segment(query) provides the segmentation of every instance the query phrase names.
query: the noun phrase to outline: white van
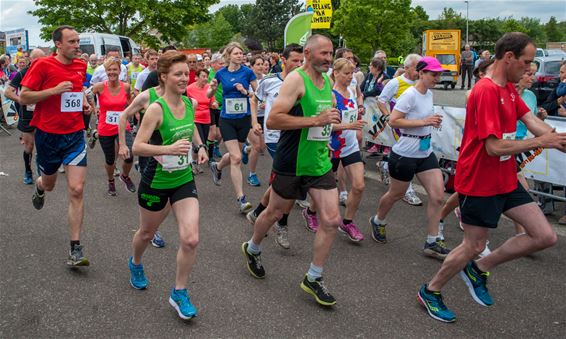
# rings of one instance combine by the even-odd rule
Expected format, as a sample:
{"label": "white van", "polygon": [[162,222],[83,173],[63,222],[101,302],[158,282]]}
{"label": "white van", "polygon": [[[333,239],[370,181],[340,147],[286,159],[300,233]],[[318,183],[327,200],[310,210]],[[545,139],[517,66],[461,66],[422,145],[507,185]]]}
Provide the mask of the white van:
{"label": "white van", "polygon": [[122,57],[128,54],[133,55],[142,53],[140,47],[131,39],[127,37],[112,34],[100,33],[80,33],[80,48],[82,52],[90,55],[95,54],[98,56],[106,54],[106,51],[109,47],[116,48],[120,51]]}

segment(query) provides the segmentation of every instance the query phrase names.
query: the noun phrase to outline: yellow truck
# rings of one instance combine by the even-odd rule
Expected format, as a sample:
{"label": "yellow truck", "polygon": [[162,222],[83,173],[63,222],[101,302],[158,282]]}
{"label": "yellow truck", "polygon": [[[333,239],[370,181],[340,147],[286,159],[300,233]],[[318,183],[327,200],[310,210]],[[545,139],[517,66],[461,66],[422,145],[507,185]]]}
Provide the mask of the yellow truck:
{"label": "yellow truck", "polygon": [[422,44],[423,48],[422,53],[423,56],[432,56],[438,59],[444,68],[448,70],[448,71],[442,73],[440,82],[444,87],[444,89],[448,89],[449,85],[453,90],[458,82],[458,78],[460,71],[461,35],[461,31],[456,29],[450,30],[427,30],[423,32],[423,40]]}

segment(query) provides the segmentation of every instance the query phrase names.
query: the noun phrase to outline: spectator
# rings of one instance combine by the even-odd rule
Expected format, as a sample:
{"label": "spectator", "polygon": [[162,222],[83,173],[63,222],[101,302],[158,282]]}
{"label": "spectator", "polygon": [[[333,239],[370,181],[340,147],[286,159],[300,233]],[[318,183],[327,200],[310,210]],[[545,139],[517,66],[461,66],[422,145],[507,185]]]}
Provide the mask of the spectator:
{"label": "spectator", "polygon": [[467,89],[471,89],[471,80],[473,69],[473,62],[474,54],[470,49],[470,45],[466,44],[465,49],[461,54],[461,70],[462,78],[461,89],[463,91],[467,75],[468,81]]}
{"label": "spectator", "polygon": [[382,59],[375,57],[371,62],[369,66],[369,71],[364,79],[361,84],[361,88],[364,98],[371,97],[376,97],[380,94],[383,89],[384,85],[384,81],[390,79],[388,75],[385,72],[385,63]]}

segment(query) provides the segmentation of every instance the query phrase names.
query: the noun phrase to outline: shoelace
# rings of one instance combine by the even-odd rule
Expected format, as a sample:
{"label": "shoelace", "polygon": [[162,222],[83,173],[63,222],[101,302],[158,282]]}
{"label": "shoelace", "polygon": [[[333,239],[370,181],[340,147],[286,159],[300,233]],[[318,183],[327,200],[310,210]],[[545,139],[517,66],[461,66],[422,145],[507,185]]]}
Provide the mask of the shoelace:
{"label": "shoelace", "polygon": [[384,236],[385,236],[385,225],[381,225],[378,227],[378,231],[379,235]]}
{"label": "shoelace", "polygon": [[255,259],[255,265],[257,269],[259,269],[262,267],[261,260],[261,259],[259,255],[260,254],[256,255],[252,254],[252,255]]}
{"label": "shoelace", "polygon": [[447,246],[444,240],[438,240],[436,243],[443,249],[447,249]]}
{"label": "shoelace", "polygon": [[320,287],[321,291],[326,295],[330,295],[330,294],[327,288],[324,284],[322,280],[320,281],[315,281]]}

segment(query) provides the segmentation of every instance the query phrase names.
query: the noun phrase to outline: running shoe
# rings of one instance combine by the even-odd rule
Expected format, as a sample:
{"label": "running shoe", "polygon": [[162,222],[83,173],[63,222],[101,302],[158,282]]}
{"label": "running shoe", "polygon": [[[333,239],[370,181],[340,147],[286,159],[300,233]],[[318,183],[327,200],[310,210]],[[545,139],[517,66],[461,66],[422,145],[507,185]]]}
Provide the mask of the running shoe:
{"label": "running shoe", "polygon": [[461,231],[464,231],[463,225],[461,219],[461,212],[459,207],[456,207],[454,210],[454,212],[457,218],[459,223],[459,227]]}
{"label": "running shoe", "polygon": [[142,289],[146,289],[149,283],[149,282],[145,275],[143,266],[142,262],[138,265],[133,264],[133,257],[128,258],[128,264],[130,272],[130,285],[134,288],[139,290]]}
{"label": "running shoe", "polygon": [[304,208],[302,212],[302,215],[305,221],[305,226],[308,231],[315,233],[317,232],[319,226],[316,214],[312,215],[308,213],[308,208]]}
{"label": "running shoe", "polygon": [[81,245],[75,245],[69,252],[69,257],[67,263],[68,266],[89,266],[90,264],[88,259],[84,256],[83,251],[83,246]]}
{"label": "running shoe", "polygon": [[25,171],[23,181],[24,184],[28,185],[32,185],[34,183],[33,178],[32,172],[30,171]]}
{"label": "running shoe", "polygon": [[113,179],[112,181],[108,181],[108,190],[107,192],[109,196],[115,196],[117,195],[116,190],[115,184],[115,180]]}
{"label": "running shoe", "polygon": [[490,274],[489,272],[478,273],[479,270],[476,270],[475,263],[471,260],[466,266],[459,274],[464,281],[468,288],[470,294],[475,301],[479,304],[483,306],[490,306],[494,303],[490,295],[486,286],[487,282],[487,279]]}
{"label": "running shoe", "polygon": [[245,195],[237,199],[239,204],[240,213],[245,214],[246,214],[252,210],[253,208],[253,207],[251,203],[247,201],[246,197]]}
{"label": "running shoe", "polygon": [[256,187],[261,185],[261,184],[255,173],[253,174],[250,173],[248,176],[247,180],[248,184],[252,186],[256,186]]}
{"label": "running shoe", "polygon": [[98,134],[96,130],[94,130],[89,138],[87,143],[90,149],[93,149],[95,147],[97,139],[98,139]]}
{"label": "running shoe", "polygon": [[372,228],[372,237],[376,242],[381,243],[385,243],[387,242],[386,235],[386,229],[385,231],[386,224],[377,224],[374,222],[374,218],[372,215],[369,220],[370,224]]}
{"label": "running shoe", "polygon": [[45,199],[45,192],[44,192],[40,194],[38,188],[36,184],[35,187],[34,193],[32,197],[32,202],[35,209],[40,210],[43,208]]}
{"label": "running shoe", "polygon": [[120,180],[125,184],[126,188],[129,192],[134,193],[136,192],[136,187],[135,185],[129,176],[120,175]]}
{"label": "running shoe", "polygon": [[221,153],[218,145],[215,145],[213,151],[213,156],[218,159],[221,159],[222,157],[222,153]]}
{"label": "running shoe", "polygon": [[311,282],[306,274],[303,280],[300,285],[303,290],[314,297],[317,303],[324,306],[332,306],[336,304],[336,300],[329,292],[325,285],[324,285],[322,277],[320,277]]}
{"label": "running shoe", "polygon": [[249,159],[248,154],[249,156],[250,149],[245,143],[242,148],[242,155],[241,159],[243,164],[246,165],[248,164]]}
{"label": "running shoe", "polygon": [[161,235],[159,231],[156,231],[151,241],[151,245],[157,248],[163,248],[166,244]]}
{"label": "running shoe", "polygon": [[274,232],[276,235],[274,238],[276,243],[280,246],[285,249],[289,249],[290,248],[290,244],[288,236],[288,226],[286,225],[280,225],[277,221],[274,228]]}
{"label": "running shoe", "polygon": [[209,165],[212,175],[213,181],[215,185],[220,186],[221,184],[222,171],[218,169],[217,164],[217,162],[212,161]]}
{"label": "running shoe", "polygon": [[453,312],[448,309],[444,303],[440,292],[429,292],[426,290],[427,284],[423,284],[419,290],[417,294],[417,298],[419,302],[427,311],[430,316],[435,319],[444,322],[454,322],[456,318]]}
{"label": "running shoe", "polygon": [[255,223],[255,222],[259,216],[255,214],[255,209],[246,214],[246,219],[251,223],[249,224],[254,225]]}
{"label": "running shoe", "polygon": [[390,181],[389,171],[388,170],[386,161],[380,161],[377,163],[377,167],[380,175],[380,179],[384,185],[389,185]]}
{"label": "running shoe", "polygon": [[90,138],[91,136],[92,130],[90,127],[86,129],[86,134],[87,138]]}
{"label": "running shoe", "polygon": [[437,238],[435,242],[434,243],[430,243],[426,242],[425,243],[423,251],[426,256],[442,260],[444,260],[449,253],[450,253],[450,249],[447,248],[445,242]]}
{"label": "running shoe", "polygon": [[265,276],[265,271],[262,265],[261,260],[261,253],[256,254],[252,254],[247,251],[248,243],[244,242],[241,247],[243,253],[246,260],[247,269],[254,278],[263,279]]}
{"label": "running shoe", "polygon": [[303,200],[295,200],[295,204],[301,208],[304,209],[310,207],[310,204],[307,199]]}
{"label": "running shoe", "polygon": [[353,222],[346,224],[342,222],[338,229],[339,231],[348,237],[351,241],[356,242],[360,242],[364,240],[364,236]]}
{"label": "running shoe", "polygon": [[114,174],[113,172],[114,177],[119,177],[121,174],[120,170],[116,167],[114,169]]}
{"label": "running shoe", "polygon": [[347,200],[348,196],[347,192],[343,193],[341,192],[339,195],[339,203],[340,205],[345,207],[346,205]]}
{"label": "running shoe", "polygon": [[419,198],[414,190],[408,189],[403,198],[403,202],[404,201],[410,205],[415,206],[420,206],[423,204],[421,199]]}
{"label": "running shoe", "polygon": [[190,298],[186,289],[177,290],[173,288],[169,299],[169,303],[177,312],[180,318],[185,320],[189,320],[197,316],[197,310],[195,306],[191,303]]}
{"label": "running shoe", "polygon": [[373,154],[378,153],[379,149],[378,150],[378,145],[376,144],[372,144],[372,146],[368,149],[367,150],[368,153]]}

